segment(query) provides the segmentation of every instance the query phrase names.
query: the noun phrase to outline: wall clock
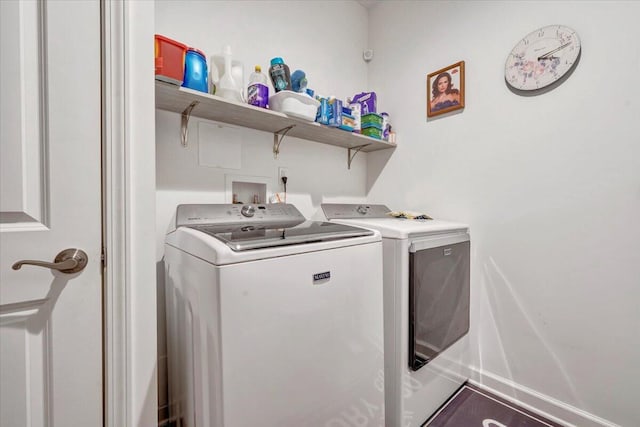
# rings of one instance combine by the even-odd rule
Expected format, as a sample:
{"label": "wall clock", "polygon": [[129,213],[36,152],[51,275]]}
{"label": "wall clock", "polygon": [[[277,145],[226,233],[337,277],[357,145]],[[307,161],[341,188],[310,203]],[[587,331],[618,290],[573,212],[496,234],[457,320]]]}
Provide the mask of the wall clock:
{"label": "wall clock", "polygon": [[575,30],[562,25],[549,25],[532,32],[519,41],[509,54],[505,66],[505,79],[508,84],[515,89],[525,91],[535,91],[549,86],[559,80],[575,67],[580,53],[581,47],[579,38]]}

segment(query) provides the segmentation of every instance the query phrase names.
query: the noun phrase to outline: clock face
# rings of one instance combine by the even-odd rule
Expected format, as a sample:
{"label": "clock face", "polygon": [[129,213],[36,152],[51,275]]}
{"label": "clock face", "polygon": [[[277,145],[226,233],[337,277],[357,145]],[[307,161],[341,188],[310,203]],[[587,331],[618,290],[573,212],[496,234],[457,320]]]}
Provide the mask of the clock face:
{"label": "clock face", "polygon": [[579,55],[581,46],[579,38],[576,32],[570,28],[560,25],[551,25],[539,29],[525,36],[511,51],[505,65],[505,78],[508,84],[519,90],[531,91],[543,88],[557,81],[575,65]]}

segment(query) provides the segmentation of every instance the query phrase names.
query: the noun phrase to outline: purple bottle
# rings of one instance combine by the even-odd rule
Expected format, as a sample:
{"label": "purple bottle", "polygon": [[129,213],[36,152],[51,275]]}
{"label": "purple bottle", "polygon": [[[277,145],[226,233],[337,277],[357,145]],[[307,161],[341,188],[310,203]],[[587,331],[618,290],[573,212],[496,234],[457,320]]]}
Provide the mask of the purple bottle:
{"label": "purple bottle", "polygon": [[251,74],[247,91],[247,102],[251,105],[257,106],[263,108],[267,108],[269,94],[268,81],[266,76],[261,71],[261,66],[256,65],[253,73]]}

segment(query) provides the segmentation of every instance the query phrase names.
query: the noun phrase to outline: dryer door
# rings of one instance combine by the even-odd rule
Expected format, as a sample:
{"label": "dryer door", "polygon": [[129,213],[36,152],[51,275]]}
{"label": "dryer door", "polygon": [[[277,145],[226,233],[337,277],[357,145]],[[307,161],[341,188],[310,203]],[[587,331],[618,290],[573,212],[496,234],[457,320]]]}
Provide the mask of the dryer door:
{"label": "dryer door", "polygon": [[470,283],[470,241],[466,240],[460,238],[451,240],[449,244],[438,243],[436,247],[425,248],[424,244],[413,244],[410,255],[409,309],[409,366],[414,372],[425,365],[467,333],[469,329]]}

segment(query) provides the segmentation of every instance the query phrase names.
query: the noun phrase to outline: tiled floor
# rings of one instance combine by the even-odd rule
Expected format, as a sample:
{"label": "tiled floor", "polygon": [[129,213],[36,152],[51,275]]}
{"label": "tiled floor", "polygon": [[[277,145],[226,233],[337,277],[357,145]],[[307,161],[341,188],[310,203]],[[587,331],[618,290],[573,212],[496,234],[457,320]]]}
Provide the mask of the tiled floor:
{"label": "tiled floor", "polygon": [[466,383],[440,410],[425,423],[422,427],[563,427],[560,425],[479,388]]}

